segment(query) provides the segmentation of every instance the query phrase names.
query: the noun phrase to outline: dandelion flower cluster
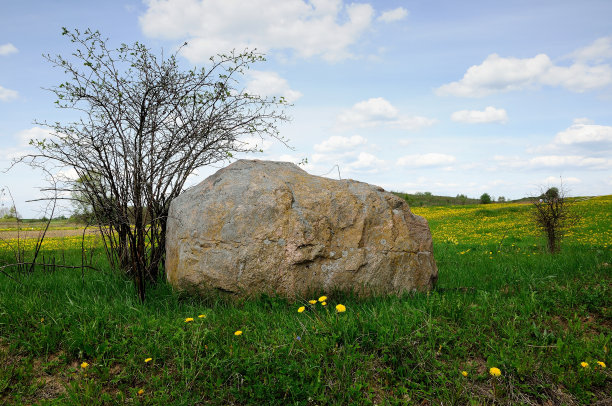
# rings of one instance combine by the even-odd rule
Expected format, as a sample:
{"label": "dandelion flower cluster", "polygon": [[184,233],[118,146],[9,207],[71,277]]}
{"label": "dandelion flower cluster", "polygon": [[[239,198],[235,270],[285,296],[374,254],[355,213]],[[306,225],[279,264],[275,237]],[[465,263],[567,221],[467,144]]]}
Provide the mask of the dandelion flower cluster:
{"label": "dandelion flower cluster", "polygon": [[580,365],[584,368],[588,368],[589,366],[590,365],[586,362],[581,362]]}
{"label": "dandelion flower cluster", "polygon": [[195,320],[191,317],[185,319],[185,323],[193,322]]}
{"label": "dandelion flower cluster", "polygon": [[327,305],[326,301],[322,301],[321,304],[322,306],[326,306]]}
{"label": "dandelion flower cluster", "polygon": [[309,300],[309,304],[313,305],[317,303],[317,300],[312,299],[314,300]]}
{"label": "dandelion flower cluster", "polygon": [[152,358],[147,358],[143,361],[146,363],[150,363],[148,362],[152,361]]}
{"label": "dandelion flower cluster", "polygon": [[301,313],[305,311],[305,306],[300,306],[302,307],[299,307],[297,311],[299,312],[297,313]]}
{"label": "dandelion flower cluster", "polygon": [[335,306],[337,307],[336,308],[337,312],[341,313],[346,311],[346,307],[344,305],[340,304],[339,304]]}
{"label": "dandelion flower cluster", "polygon": [[489,371],[490,375],[496,377],[501,375],[501,371],[500,369],[496,367],[491,367]]}
{"label": "dandelion flower cluster", "polygon": [[468,372],[464,370],[462,371],[461,372],[461,376],[462,374],[465,378],[466,377],[468,376]]}
{"label": "dandelion flower cluster", "polygon": [[597,363],[600,367],[605,368],[606,368],[606,364],[602,361],[597,361]]}
{"label": "dandelion flower cluster", "polygon": [[139,396],[140,395],[143,395],[144,394],[144,390],[142,389],[141,389],[137,392]]}
{"label": "dandelion flower cluster", "polygon": [[90,365],[86,362],[82,362],[80,366],[81,366],[81,368],[85,369]]}
{"label": "dandelion flower cluster", "polygon": [[234,334],[235,336],[239,336],[242,335],[243,332],[240,330],[236,331]]}
{"label": "dandelion flower cluster", "polygon": [[318,301],[323,303],[324,302],[328,299],[327,298],[326,296],[323,296],[319,297]]}
{"label": "dandelion flower cluster", "polygon": [[204,314],[202,314],[197,317],[199,318],[206,318],[206,315]]}

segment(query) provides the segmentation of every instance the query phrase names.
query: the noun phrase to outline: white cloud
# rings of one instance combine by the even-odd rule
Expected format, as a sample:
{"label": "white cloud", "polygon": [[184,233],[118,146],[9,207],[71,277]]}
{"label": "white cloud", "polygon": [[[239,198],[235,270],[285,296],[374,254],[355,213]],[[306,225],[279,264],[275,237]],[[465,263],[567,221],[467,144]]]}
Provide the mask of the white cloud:
{"label": "white cloud", "polygon": [[547,185],[556,184],[560,184],[561,180],[564,184],[575,184],[582,183],[582,180],[576,177],[563,177],[561,178],[553,176],[549,176],[543,180],[542,184],[549,184]]}
{"label": "white cloud", "polygon": [[386,162],[369,153],[365,152],[360,152],[355,161],[349,163],[346,167],[348,172],[357,171],[363,171],[376,172],[385,167],[386,166]]}
{"label": "white cloud", "polygon": [[267,150],[271,147],[273,143],[270,139],[259,137],[261,136],[254,135],[250,136],[245,136],[238,140],[242,147],[247,149],[261,152],[261,151],[265,152]]}
{"label": "white cloud", "polygon": [[568,67],[552,66],[542,77],[538,78],[540,83],[551,86],[562,86],[573,92],[580,93],[604,87],[612,84],[612,67],[609,65],[601,65],[591,66],[581,63],[576,63]]}
{"label": "white cloud", "polygon": [[[546,54],[539,54],[531,58],[524,58],[502,57],[497,54],[491,54],[479,65],[471,66],[466,72],[461,80],[443,85],[436,90],[437,95],[449,95],[465,97],[483,97],[494,93],[535,88],[543,85],[564,87],[573,92],[583,92],[612,85],[612,68],[609,64],[588,65],[583,60],[579,60],[569,66],[556,66]],[[587,55],[595,53],[588,51]]]}
{"label": "white cloud", "polygon": [[291,104],[302,96],[301,92],[291,89],[286,79],[280,77],[278,73],[269,71],[249,71],[248,75],[251,79],[246,86],[246,91],[249,93],[253,93],[262,96],[282,96]]}
{"label": "white cloud", "polygon": [[607,59],[612,58],[612,35],[607,37],[603,37],[596,40],[590,45],[575,51],[569,55],[570,58],[578,61],[585,62],[594,61],[592,62],[600,63]]}
{"label": "white cloud", "polygon": [[291,50],[299,57],[306,58],[320,56],[329,61],[337,61],[351,57],[350,49],[368,29],[372,23],[374,11],[371,5],[351,3],[345,6],[341,0],[313,0],[309,2],[302,0],[252,0],[248,1],[232,0],[146,0],[147,10],[139,19],[142,31],[148,37],[168,39],[188,39],[188,44],[181,52],[192,62],[202,62],[212,55],[233,49],[256,48],[264,53],[273,50]]}
{"label": "white cloud", "polygon": [[414,140],[408,139],[401,139],[398,141],[399,145],[403,146],[407,146],[414,143]]}
{"label": "white cloud", "polygon": [[15,138],[16,138],[18,142],[20,147],[25,147],[29,146],[30,140],[38,140],[42,141],[44,139],[48,140],[54,137],[51,131],[47,129],[39,127],[32,127],[32,128],[21,131],[15,134]]}
{"label": "white cloud", "polygon": [[54,137],[54,136],[50,130],[39,127],[32,127],[32,128],[20,131],[12,135],[13,142],[12,145],[0,148],[0,161],[4,160],[8,161],[20,158],[28,154],[32,153],[32,148],[29,144],[31,139],[37,140],[50,139]]}
{"label": "white cloud", "polygon": [[576,155],[577,153],[588,154],[592,156],[604,156],[609,155],[612,151],[612,126],[598,125],[586,118],[576,118],[570,127],[557,133],[552,142],[546,145],[532,147],[527,149],[528,153],[536,154],[540,153],[555,154],[567,154]]}
{"label": "white cloud", "polygon": [[17,53],[19,51],[18,50],[14,45],[10,43],[5,43],[7,44],[0,45],[0,56],[8,55],[13,53]]}
{"label": "white cloud", "polygon": [[18,92],[13,90],[7,89],[1,86],[0,87],[0,101],[9,101],[17,98],[18,96]]}
{"label": "white cloud", "polygon": [[565,168],[584,168],[598,170],[612,169],[612,159],[585,156],[583,155],[542,155],[527,159],[516,156],[512,157],[504,156],[495,156],[494,159],[503,167],[519,169]]}
{"label": "white cloud", "polygon": [[498,109],[489,105],[484,111],[472,110],[463,110],[452,113],[451,118],[453,121],[467,123],[487,123],[496,122],[505,123],[509,120],[505,109]]}
{"label": "white cloud", "polygon": [[417,130],[435,124],[437,120],[421,116],[400,116],[395,120],[390,122],[389,124],[391,127],[409,131]]}
{"label": "white cloud", "polygon": [[528,160],[529,165],[535,167],[588,167],[596,169],[604,169],[612,166],[612,159],[610,159],[572,155],[563,156],[557,155],[549,155],[545,156],[537,156]]}
{"label": "white cloud", "polygon": [[554,143],[558,145],[593,144],[608,144],[612,145],[612,126],[595,125],[587,119],[575,119],[573,124],[567,129],[558,133],[555,137]]}
{"label": "white cloud", "polygon": [[386,22],[386,23],[398,21],[404,19],[408,14],[408,10],[402,7],[398,7],[398,8],[391,10],[386,11],[381,14],[377,19],[379,21]]}
{"label": "white cloud", "polygon": [[424,154],[417,154],[404,156],[399,158],[396,163],[399,166],[420,167],[424,167],[441,166],[450,164],[455,162],[456,158],[451,155],[439,153],[428,153]]}
{"label": "white cloud", "polygon": [[437,120],[419,116],[412,116],[400,115],[398,110],[388,101],[381,97],[369,99],[355,104],[352,108],[341,113],[337,119],[337,126],[341,129],[352,128],[357,127],[362,128],[380,126],[387,126],[407,130],[416,130],[424,127],[433,125]]}
{"label": "white cloud", "polygon": [[359,146],[365,145],[368,142],[365,138],[358,135],[355,135],[350,137],[336,136],[332,136],[326,140],[321,143],[314,146],[315,151],[322,152],[330,152],[334,151],[352,149]]}

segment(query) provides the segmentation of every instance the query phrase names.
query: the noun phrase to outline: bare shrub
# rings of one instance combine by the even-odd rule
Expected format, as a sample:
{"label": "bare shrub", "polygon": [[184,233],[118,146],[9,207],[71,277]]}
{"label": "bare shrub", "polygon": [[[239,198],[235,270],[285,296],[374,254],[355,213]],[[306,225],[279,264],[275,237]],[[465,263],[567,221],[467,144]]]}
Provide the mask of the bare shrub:
{"label": "bare shrub", "polygon": [[547,248],[550,253],[556,253],[560,251],[561,247],[561,242],[566,231],[578,220],[578,215],[571,209],[572,201],[567,198],[564,190],[556,187],[550,187],[532,202],[534,208],[532,212],[532,216],[535,223],[541,229],[545,235],[547,240]]}

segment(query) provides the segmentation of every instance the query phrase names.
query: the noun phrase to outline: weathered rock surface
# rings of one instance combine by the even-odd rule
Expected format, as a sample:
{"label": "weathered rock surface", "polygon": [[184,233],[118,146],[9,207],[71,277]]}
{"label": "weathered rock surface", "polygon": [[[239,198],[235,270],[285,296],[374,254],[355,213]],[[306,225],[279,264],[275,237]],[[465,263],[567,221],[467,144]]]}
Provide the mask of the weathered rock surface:
{"label": "weathered rock surface", "polygon": [[430,289],[437,279],[437,267],[433,256],[431,234],[426,219],[412,214],[406,202],[379,187],[352,180],[336,180],[310,175],[292,163],[254,160],[239,160],[216,173],[179,196],[171,204],[167,227],[166,266],[168,280],[177,288],[195,292],[216,289],[241,295],[275,293],[291,297],[301,296],[309,292],[328,292],[334,289],[351,290],[361,294],[397,294],[408,291]]}

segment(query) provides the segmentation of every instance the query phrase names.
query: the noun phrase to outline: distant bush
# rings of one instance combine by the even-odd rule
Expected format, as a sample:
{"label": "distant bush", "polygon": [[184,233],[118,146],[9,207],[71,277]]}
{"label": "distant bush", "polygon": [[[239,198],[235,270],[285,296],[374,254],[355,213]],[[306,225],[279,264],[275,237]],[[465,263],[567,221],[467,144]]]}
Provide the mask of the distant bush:
{"label": "distant bush", "polygon": [[480,198],[480,203],[483,204],[490,204],[492,201],[491,196],[487,193],[483,193]]}
{"label": "distant bush", "polygon": [[403,199],[412,207],[420,207],[443,206],[474,204],[478,203],[478,200],[470,198],[464,195],[458,195],[457,197],[445,196],[440,196],[434,195],[430,192],[418,192],[414,194],[410,194],[397,192],[393,192],[394,194]]}

